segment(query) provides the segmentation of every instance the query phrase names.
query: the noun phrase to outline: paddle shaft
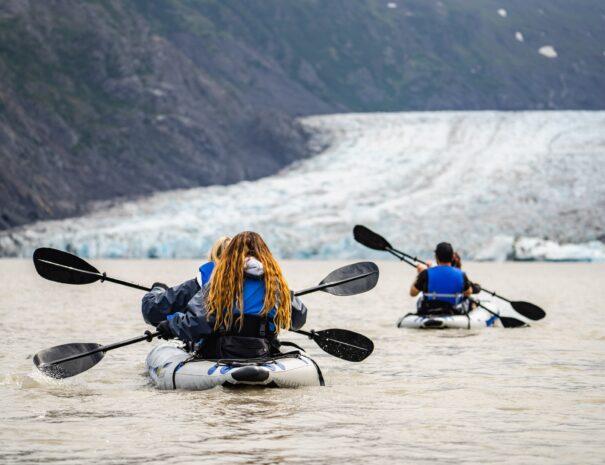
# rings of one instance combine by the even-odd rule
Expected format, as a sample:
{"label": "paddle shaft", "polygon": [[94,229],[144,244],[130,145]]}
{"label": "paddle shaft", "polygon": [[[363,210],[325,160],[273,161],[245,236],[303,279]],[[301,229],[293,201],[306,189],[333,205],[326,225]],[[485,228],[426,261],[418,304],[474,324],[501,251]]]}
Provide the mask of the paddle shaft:
{"label": "paddle shaft", "polygon": [[109,277],[104,273],[87,271],[72,267],[45,260],[40,259],[39,261],[61,268],[73,271],[80,273],[98,277],[102,282],[106,281],[111,282],[133,288],[146,291],[150,291],[152,289],[137,284]]}
{"label": "paddle shaft", "polygon": [[[151,288],[146,287],[133,283],[109,277],[104,273],[98,273],[87,271],[72,267],[44,260],[38,260],[51,265],[85,274],[99,277],[101,282],[106,281],[145,291],[150,292]],[[296,292],[295,295],[300,296],[315,292],[339,285],[348,283],[371,275],[377,273],[374,271],[370,272],[337,281],[326,283]]]}
{"label": "paddle shaft", "polygon": [[294,294],[296,296],[300,296],[308,294],[325,289],[339,285],[348,283],[371,275],[376,273],[376,271],[369,272],[359,275],[353,277],[347,278],[341,280],[323,284],[299,291]]}
{"label": "paddle shaft", "polygon": [[151,333],[148,330],[145,335],[133,338],[123,341],[103,346],[93,350],[63,358],[64,359],[55,360],[48,364],[48,366],[56,365],[62,363],[85,357],[91,355],[101,352],[105,353],[105,352],[122,347],[136,343],[144,341],[149,341],[149,342],[160,334],[159,332]]}

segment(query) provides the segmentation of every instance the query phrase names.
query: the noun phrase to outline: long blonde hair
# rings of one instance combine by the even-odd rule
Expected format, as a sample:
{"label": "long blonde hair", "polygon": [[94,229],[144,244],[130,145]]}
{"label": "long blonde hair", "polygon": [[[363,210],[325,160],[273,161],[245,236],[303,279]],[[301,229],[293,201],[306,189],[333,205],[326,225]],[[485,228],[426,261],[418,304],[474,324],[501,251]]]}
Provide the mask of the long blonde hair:
{"label": "long blonde hair", "polygon": [[208,254],[208,261],[218,262],[232,239],[228,236],[223,236],[215,241],[211,249]]}
{"label": "long blonde hair", "polygon": [[276,313],[273,319],[278,333],[280,329],[289,329],[291,325],[291,303],[290,290],[279,265],[260,235],[254,232],[246,231],[234,236],[224,251],[213,272],[207,299],[207,313],[209,317],[215,315],[215,331],[221,327],[230,329],[234,322],[234,314],[236,310],[240,312],[236,322],[241,330],[243,323],[243,302],[244,270],[246,257],[253,257],[263,264],[264,272],[263,279],[265,286],[265,292],[263,306],[260,315],[265,315],[275,307]]}

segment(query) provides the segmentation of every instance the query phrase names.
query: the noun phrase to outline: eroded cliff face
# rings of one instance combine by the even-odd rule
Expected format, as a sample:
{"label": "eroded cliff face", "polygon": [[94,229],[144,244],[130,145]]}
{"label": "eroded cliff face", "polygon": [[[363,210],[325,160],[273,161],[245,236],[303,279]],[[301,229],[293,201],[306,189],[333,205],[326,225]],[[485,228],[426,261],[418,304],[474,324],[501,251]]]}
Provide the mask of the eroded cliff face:
{"label": "eroded cliff face", "polygon": [[[271,174],[286,164],[305,155],[305,136],[299,125],[286,113],[270,106],[248,104],[237,89],[214,77],[165,38],[153,32],[146,21],[121,2],[35,1],[13,0],[0,4],[0,155],[2,162],[0,173],[0,227],[5,228],[41,219],[79,214],[89,207],[88,202],[149,193],[153,191],[201,185],[230,183]],[[192,48],[205,46],[202,39]]]}
{"label": "eroded cliff face", "polygon": [[222,0],[97,0],[3,0],[0,7],[0,229],[39,220],[80,214],[90,209],[90,202],[143,195],[160,190],[229,183],[271,174],[292,161],[309,155],[304,131],[294,118],[303,115],[353,111],[517,109],[605,109],[605,6],[598,0],[567,1],[563,0],[507,1],[505,5],[495,0],[407,1],[294,0]]}

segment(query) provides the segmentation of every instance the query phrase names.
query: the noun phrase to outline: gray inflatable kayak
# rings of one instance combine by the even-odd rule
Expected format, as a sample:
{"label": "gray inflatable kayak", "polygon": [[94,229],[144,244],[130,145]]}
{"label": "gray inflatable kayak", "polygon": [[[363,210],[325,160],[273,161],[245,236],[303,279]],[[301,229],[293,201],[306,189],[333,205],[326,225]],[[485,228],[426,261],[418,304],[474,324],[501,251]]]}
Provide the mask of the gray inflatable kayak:
{"label": "gray inflatable kayak", "polygon": [[262,360],[221,361],[196,358],[173,343],[169,342],[158,346],[151,350],[146,359],[146,366],[152,383],[156,388],[164,390],[180,389],[191,390],[204,390],[219,386],[226,386],[247,385],[286,388],[295,388],[305,386],[319,386],[324,384],[321,371],[315,362],[303,352],[296,350]]}

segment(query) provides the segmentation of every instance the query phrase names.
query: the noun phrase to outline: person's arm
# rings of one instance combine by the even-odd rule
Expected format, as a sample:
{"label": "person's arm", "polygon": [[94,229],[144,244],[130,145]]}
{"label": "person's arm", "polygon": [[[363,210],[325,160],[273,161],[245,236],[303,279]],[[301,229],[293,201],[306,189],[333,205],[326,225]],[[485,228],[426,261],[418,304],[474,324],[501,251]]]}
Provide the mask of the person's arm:
{"label": "person's arm", "polygon": [[412,285],[410,289],[410,296],[413,297],[417,296],[421,291],[420,290],[416,288],[415,281]]}
{"label": "person's arm", "polygon": [[421,264],[417,265],[418,274],[416,279],[412,285],[410,289],[410,296],[413,297],[417,296],[421,292],[426,288],[427,275],[426,266]]}
{"label": "person's arm", "polygon": [[144,320],[149,324],[156,326],[170,315],[176,312],[184,311],[188,303],[199,289],[196,279],[191,279],[177,286],[170,288],[164,288],[159,285],[154,285],[151,291],[145,294],[142,300],[142,306],[141,308]]}
{"label": "person's arm", "polygon": [[208,321],[206,308],[204,298],[204,290],[199,290],[186,306],[186,312],[178,312],[169,317],[167,322],[171,335],[185,342],[189,342],[196,343],[200,338],[204,338],[212,333],[212,329],[213,323]]}
{"label": "person's arm", "polygon": [[468,297],[472,295],[473,291],[473,286],[471,282],[469,280],[466,274],[466,273],[463,274],[464,278],[464,282],[463,285],[464,291],[463,293],[464,297]]}
{"label": "person's arm", "polygon": [[292,312],[291,329],[298,330],[305,324],[307,316],[307,308],[298,297],[292,295],[291,304]]}

